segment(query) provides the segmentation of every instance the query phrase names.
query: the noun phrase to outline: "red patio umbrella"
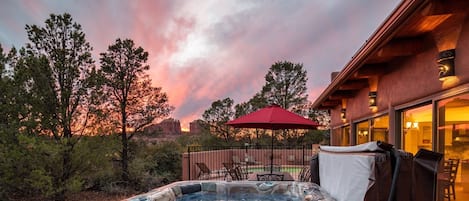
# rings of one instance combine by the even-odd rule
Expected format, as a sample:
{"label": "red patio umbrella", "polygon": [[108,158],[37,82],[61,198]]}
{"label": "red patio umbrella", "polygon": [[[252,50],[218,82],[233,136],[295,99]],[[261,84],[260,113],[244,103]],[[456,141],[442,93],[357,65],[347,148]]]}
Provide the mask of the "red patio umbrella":
{"label": "red patio umbrella", "polygon": [[[316,129],[319,125],[318,123],[308,119],[282,108],[278,105],[271,105],[254,112],[250,113],[228,122],[226,124],[236,128],[258,128],[275,130],[284,129]],[[273,159],[271,154],[271,173],[273,168]],[[272,139],[272,144],[271,146],[273,155],[273,136]]]}
{"label": "red patio umbrella", "polygon": [[320,125],[316,122],[312,121],[294,113],[289,111],[282,108],[278,105],[271,105],[259,110],[240,117],[231,121],[226,124],[236,128],[259,128],[276,130],[281,129],[315,129]]}

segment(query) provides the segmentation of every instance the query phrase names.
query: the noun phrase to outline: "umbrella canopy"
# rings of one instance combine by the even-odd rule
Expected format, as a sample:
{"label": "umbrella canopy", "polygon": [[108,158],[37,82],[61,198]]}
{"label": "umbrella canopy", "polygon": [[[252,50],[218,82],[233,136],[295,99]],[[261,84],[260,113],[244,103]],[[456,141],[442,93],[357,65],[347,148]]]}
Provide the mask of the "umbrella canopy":
{"label": "umbrella canopy", "polygon": [[[282,129],[316,129],[319,125],[318,123],[305,118],[282,108],[278,105],[272,105],[259,110],[240,117],[231,121],[227,122],[226,124],[236,128],[259,128],[275,130]],[[273,141],[274,137],[272,136],[271,152],[270,161],[270,169],[271,175],[273,170]]]}
{"label": "umbrella canopy", "polygon": [[315,129],[320,125],[316,122],[312,121],[294,113],[289,111],[282,108],[278,105],[272,105],[259,110],[240,117],[231,121],[227,122],[226,124],[236,128],[259,128],[276,130],[281,129]]}

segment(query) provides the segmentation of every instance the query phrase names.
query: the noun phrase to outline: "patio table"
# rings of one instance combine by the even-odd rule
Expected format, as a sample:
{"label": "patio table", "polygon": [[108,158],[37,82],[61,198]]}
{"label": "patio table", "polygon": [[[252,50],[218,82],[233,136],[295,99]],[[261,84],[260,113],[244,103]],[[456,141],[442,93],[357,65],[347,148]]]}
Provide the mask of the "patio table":
{"label": "patio table", "polygon": [[[289,172],[285,172],[273,171],[272,174],[283,174],[283,181],[294,181],[294,179],[290,173]],[[248,180],[251,181],[257,181],[257,175],[260,174],[271,174],[271,172],[269,171],[264,171],[260,172],[255,172],[251,174],[248,175]]]}

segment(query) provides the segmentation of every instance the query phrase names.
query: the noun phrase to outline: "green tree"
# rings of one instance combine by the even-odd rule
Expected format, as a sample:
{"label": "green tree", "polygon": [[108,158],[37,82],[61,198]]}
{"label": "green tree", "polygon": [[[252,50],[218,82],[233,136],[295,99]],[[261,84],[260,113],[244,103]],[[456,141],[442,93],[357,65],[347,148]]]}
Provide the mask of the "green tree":
{"label": "green tree", "polygon": [[4,53],[1,44],[0,47],[0,91],[2,92],[0,96],[0,129],[4,131],[8,129],[15,128],[19,121],[16,114],[19,110],[17,102],[17,98],[21,98],[16,96],[17,92],[16,84],[14,79],[11,65],[16,54],[16,51],[13,47],[8,54]]}
{"label": "green tree", "polygon": [[59,167],[54,170],[54,178],[52,182],[54,186],[56,200],[64,200],[67,187],[72,183],[76,173],[72,159],[73,150],[79,139],[72,136],[82,135],[89,123],[88,119],[93,109],[93,98],[94,86],[93,75],[95,71],[94,62],[91,56],[92,48],[85,38],[85,34],[78,23],[74,22],[70,14],[59,15],[51,14],[44,27],[40,27],[36,25],[25,25],[29,41],[26,45],[25,61],[21,66],[29,71],[30,78],[28,88],[31,94],[31,100],[32,110],[30,119],[38,120],[38,127],[36,131],[53,137],[58,144],[62,146],[59,150],[61,158]]}
{"label": "green tree", "polygon": [[209,109],[205,110],[202,116],[205,124],[209,129],[211,133],[215,135],[224,139],[228,144],[234,140],[234,136],[232,136],[234,132],[230,132],[230,128],[225,124],[233,118],[234,114],[233,103],[234,103],[233,99],[229,98],[224,98],[226,99],[214,101]]}
{"label": "green tree", "polygon": [[[277,62],[272,65],[265,77],[266,82],[262,89],[261,93],[269,104],[277,104],[286,109],[304,116],[307,103],[308,96],[306,92],[307,88],[306,85],[307,79],[306,70],[304,70],[302,64],[296,64],[286,61],[282,62]],[[284,130],[281,134],[285,144],[292,135],[297,139],[297,136],[301,134],[296,130],[289,132]]]}
{"label": "green tree", "polygon": [[[263,97],[261,93],[255,93],[257,94],[253,97],[247,102],[242,103],[235,105],[235,118],[239,117],[258,110],[267,106],[268,105],[267,101],[265,97]],[[251,137],[251,131],[253,130],[239,129],[234,130],[236,131],[240,130],[240,135],[244,138],[250,143],[253,143]],[[255,129],[256,140],[255,144],[259,144],[259,139],[260,135],[266,134],[264,129]],[[242,131],[247,131],[245,132]]]}
{"label": "green tree", "polygon": [[309,147],[313,146],[311,145],[314,144],[319,144],[323,143],[326,139],[328,131],[324,130],[310,130],[301,137],[302,139],[303,144]]}
{"label": "green tree", "polygon": [[[328,110],[321,110],[313,109],[312,107],[312,103],[309,103],[307,109],[308,109],[307,113],[309,118],[319,123],[323,129],[321,130],[309,131],[308,133],[309,137],[304,139],[307,142],[312,142],[313,144],[324,143],[328,144],[330,139],[330,135],[329,131],[330,127],[330,114]],[[314,137],[311,136],[313,135]]]}
{"label": "green tree", "polygon": [[266,98],[260,93],[255,93],[257,94],[253,97],[247,102],[242,103],[235,105],[235,116],[236,118],[247,114],[258,110],[267,106],[268,104]]}
{"label": "green tree", "polygon": [[[41,193],[44,194],[53,192],[53,185],[33,185],[41,182],[30,178],[41,178],[50,179],[51,177],[47,176],[43,168],[47,163],[41,155],[36,152],[30,152],[31,146],[24,147],[21,142],[26,136],[22,134],[28,134],[27,138],[34,138],[29,131],[31,127],[35,127],[34,121],[31,121],[29,111],[32,105],[27,102],[32,99],[27,89],[27,84],[30,77],[25,70],[24,65],[25,59],[17,52],[15,48],[11,48],[8,53],[4,52],[0,44],[0,200],[8,200],[8,197],[14,194],[28,195]],[[22,55],[25,49],[21,49]]]}
{"label": "green tree", "polygon": [[266,74],[265,79],[266,82],[262,89],[262,93],[263,97],[267,100],[269,104],[277,104],[286,109],[298,113],[303,114],[302,109],[307,102],[308,96],[306,92],[307,88],[306,89],[307,76],[302,64],[296,64],[286,61],[282,62],[277,62],[271,66],[268,73]]}
{"label": "green tree", "polygon": [[[132,138],[134,134],[141,130],[146,126],[150,124],[156,119],[168,116],[174,108],[168,104],[168,99],[166,93],[162,92],[162,87],[153,87],[148,74],[146,73],[149,69],[149,65],[145,64],[148,58],[148,53],[141,47],[136,47],[133,41],[129,39],[122,40],[118,38],[114,44],[109,46],[107,52],[101,54],[100,62],[101,64],[101,72],[103,79],[103,88],[106,93],[104,94],[106,98],[104,108],[108,110],[108,117],[117,125],[121,135],[122,149],[120,158],[122,171],[122,179],[126,182],[130,181],[128,165],[129,161],[129,150],[128,141]],[[131,132],[128,136],[127,132]]]}
{"label": "green tree", "polygon": [[13,135],[9,137],[14,137],[14,133],[19,133],[19,128],[23,128],[23,132],[26,132],[25,127],[33,127],[34,123],[30,117],[29,113],[31,108],[30,101],[32,98],[28,89],[30,77],[27,70],[23,67],[25,62],[24,55],[24,49],[20,50],[21,54],[19,54],[15,48],[11,48],[8,54],[3,53],[3,49],[0,44],[0,91],[2,92],[0,96],[0,130],[8,130],[12,131]]}
{"label": "green tree", "polygon": [[22,107],[19,105],[19,97],[16,83],[14,79],[14,74],[12,64],[17,51],[13,47],[9,53],[4,53],[1,44],[0,47],[0,200],[5,200],[10,192],[15,190],[14,185],[19,181],[16,173],[20,172],[23,173],[21,168],[14,168],[18,158],[26,158],[19,152],[18,145],[17,134],[20,122],[19,115]]}
{"label": "green tree", "polygon": [[8,124],[10,115],[8,109],[10,105],[10,99],[12,91],[10,87],[11,85],[12,79],[7,70],[7,66],[9,65],[9,61],[10,59],[8,55],[4,53],[3,54],[3,49],[1,45],[0,46],[0,91],[1,89],[2,93],[0,96],[0,125],[2,129],[6,129],[5,128]]}
{"label": "green tree", "polygon": [[309,103],[307,114],[309,118],[317,122],[325,129],[329,129],[330,127],[330,120],[331,122],[329,111],[327,110],[321,110],[313,109],[311,105],[313,104],[311,103]]}
{"label": "green tree", "polygon": [[114,154],[120,147],[120,136],[116,135],[101,135],[99,136],[85,136],[81,138],[80,143],[77,144],[75,153],[74,154],[74,160],[80,160],[76,163],[84,163],[79,167],[80,175],[83,179],[83,187],[86,189],[100,190],[105,191],[109,189],[108,187],[114,183],[120,181],[120,171],[115,169],[113,160]]}

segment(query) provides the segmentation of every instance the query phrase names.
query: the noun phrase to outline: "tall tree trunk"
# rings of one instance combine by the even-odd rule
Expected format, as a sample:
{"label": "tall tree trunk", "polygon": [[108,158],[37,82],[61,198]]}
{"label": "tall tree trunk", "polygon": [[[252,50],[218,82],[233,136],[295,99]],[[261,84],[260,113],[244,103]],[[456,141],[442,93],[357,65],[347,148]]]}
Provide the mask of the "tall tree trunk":
{"label": "tall tree trunk", "polygon": [[121,160],[122,174],[121,176],[123,181],[127,183],[131,179],[129,179],[128,160],[128,141],[126,133],[126,119],[125,108],[122,113],[122,156]]}
{"label": "tall tree trunk", "polygon": [[62,175],[60,179],[59,180],[59,186],[57,186],[60,190],[57,195],[56,198],[57,201],[64,201],[67,188],[66,187],[67,182],[70,178],[71,160],[71,151],[69,146],[67,144],[63,152],[62,161],[63,164],[62,165],[63,170],[62,171]]}
{"label": "tall tree trunk", "polygon": [[66,192],[67,190],[66,186],[69,179],[70,179],[72,167],[72,161],[71,157],[73,148],[73,145],[70,138],[71,134],[71,132],[67,129],[64,130],[64,135],[69,137],[65,137],[65,144],[61,145],[64,146],[62,154],[62,173],[56,184],[56,188],[60,189],[56,194],[54,197],[54,200],[59,201],[64,201],[66,197]]}

